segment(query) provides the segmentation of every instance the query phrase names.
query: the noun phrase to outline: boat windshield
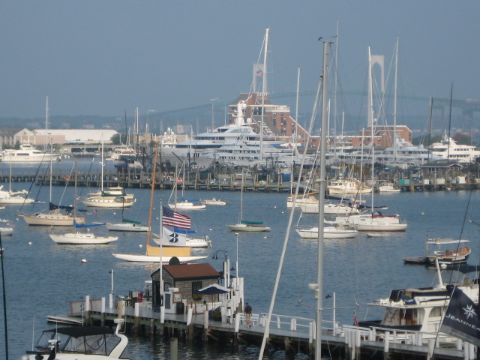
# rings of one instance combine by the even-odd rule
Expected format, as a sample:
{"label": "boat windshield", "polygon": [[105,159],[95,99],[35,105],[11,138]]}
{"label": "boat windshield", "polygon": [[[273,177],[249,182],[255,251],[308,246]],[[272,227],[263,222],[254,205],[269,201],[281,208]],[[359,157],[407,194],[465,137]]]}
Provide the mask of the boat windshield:
{"label": "boat windshield", "polygon": [[381,325],[390,326],[396,326],[415,325],[419,325],[423,316],[423,309],[386,309],[384,318]]}
{"label": "boat windshield", "polygon": [[49,346],[52,340],[56,340],[57,344],[57,352],[64,353],[76,353],[108,356],[120,341],[120,338],[111,332],[107,333],[92,332],[91,334],[85,333],[79,328],[77,334],[57,332],[54,330],[43,332],[37,343],[35,350],[45,352],[49,351]]}

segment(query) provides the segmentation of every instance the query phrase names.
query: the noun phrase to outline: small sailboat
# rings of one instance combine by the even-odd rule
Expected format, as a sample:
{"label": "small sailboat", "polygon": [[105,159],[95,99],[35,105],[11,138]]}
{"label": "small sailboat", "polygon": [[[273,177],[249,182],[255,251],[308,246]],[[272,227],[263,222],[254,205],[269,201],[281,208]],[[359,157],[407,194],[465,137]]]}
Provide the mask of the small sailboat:
{"label": "small sailboat", "polygon": [[120,208],[131,207],[135,202],[135,198],[133,194],[127,194],[123,187],[118,186],[114,187],[110,187],[104,188],[103,180],[104,174],[104,148],[102,142],[101,161],[101,186],[100,191],[93,193],[89,194],[83,202],[86,206],[90,207],[107,208]]}
{"label": "small sailboat", "polygon": [[12,167],[10,162],[9,167],[9,187],[8,191],[3,190],[3,184],[0,188],[0,205],[21,205],[34,203],[34,199],[28,198],[28,191],[24,189],[20,191],[12,191]]}
{"label": "small sailboat", "polygon": [[106,226],[108,230],[112,231],[135,232],[146,232],[149,230],[149,226],[144,225],[139,221],[134,220],[130,219],[124,217],[124,212],[125,208],[122,208],[122,221],[119,223],[109,223],[111,222],[106,223]]}
{"label": "small sailboat", "polygon": [[[182,198],[179,200],[177,200],[178,182],[176,181],[174,185],[168,201],[168,205],[171,209],[175,210],[186,211],[203,210],[206,208],[206,204],[199,201],[195,201],[183,198],[183,187],[182,190]],[[175,178],[177,178],[177,169],[175,172]],[[184,184],[184,180],[182,180],[182,184]],[[184,170],[184,163],[182,167]],[[171,201],[173,195],[173,202]]]}
{"label": "small sailboat", "polygon": [[244,173],[242,170],[242,178],[240,196],[240,205],[239,222],[235,224],[229,225],[228,226],[231,231],[238,232],[267,232],[271,231],[271,228],[265,225],[264,225],[262,221],[258,221],[248,220],[243,219],[243,197],[244,177]]}
{"label": "small sailboat", "polygon": [[73,226],[74,222],[78,224],[85,224],[85,216],[73,215],[73,206],[57,205],[52,202],[52,171],[53,163],[51,159],[50,164],[49,198],[49,209],[45,212],[38,212],[31,214],[20,214],[20,215],[28,225],[45,226]]}

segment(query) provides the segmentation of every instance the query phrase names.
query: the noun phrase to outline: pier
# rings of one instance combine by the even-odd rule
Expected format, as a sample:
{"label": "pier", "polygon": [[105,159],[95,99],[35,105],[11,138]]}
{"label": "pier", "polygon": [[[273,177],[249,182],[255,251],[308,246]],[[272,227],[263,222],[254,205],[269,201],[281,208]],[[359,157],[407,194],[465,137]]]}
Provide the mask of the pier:
{"label": "pier", "polygon": [[[125,321],[125,332],[131,336],[162,336],[172,339],[179,339],[187,341],[217,342],[233,348],[240,344],[260,345],[267,320],[267,314],[253,314],[249,317],[239,312],[234,316],[222,311],[220,318],[212,319],[208,311],[196,315],[194,308],[190,307],[184,312],[175,314],[166,314],[161,322],[158,309],[153,309],[149,298],[143,298],[139,301],[132,298],[127,299],[115,298],[110,293],[108,298],[92,299],[86,295],[84,300],[71,302],[68,316],[49,316],[49,322],[79,323],[101,325],[112,325],[115,318],[122,317]],[[445,343],[445,337],[413,331],[395,331],[376,327],[364,328],[351,325],[343,325],[333,321],[323,321],[328,326],[322,329],[322,352],[334,359],[434,359],[475,359],[474,345],[458,340],[454,343]],[[270,353],[283,350],[288,358],[293,358],[298,352],[314,357],[315,331],[315,320],[306,318],[273,314],[271,319],[268,346]]]}

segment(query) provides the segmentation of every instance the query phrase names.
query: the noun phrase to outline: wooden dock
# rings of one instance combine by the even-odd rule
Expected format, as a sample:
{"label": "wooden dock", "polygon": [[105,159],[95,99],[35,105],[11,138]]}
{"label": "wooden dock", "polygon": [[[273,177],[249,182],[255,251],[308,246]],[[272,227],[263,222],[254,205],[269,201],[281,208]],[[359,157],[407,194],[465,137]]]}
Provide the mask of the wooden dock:
{"label": "wooden dock", "polygon": [[[163,323],[160,319],[160,312],[154,309],[148,300],[134,303],[115,298],[110,294],[108,299],[104,298],[93,300],[87,295],[83,301],[70,302],[70,313],[66,316],[49,317],[51,320],[60,319],[81,319],[83,323],[92,324],[112,325],[115,318],[125,318],[126,332],[131,336],[152,336],[158,334],[167,337],[188,340],[196,339],[205,342],[215,342],[235,348],[239,343],[261,345],[267,318],[266,314],[253,314],[248,319],[242,312],[232,316],[221,315],[221,318],[211,319],[208,312],[197,314],[189,307],[185,313],[175,314],[165,314]],[[378,328],[362,328],[325,321],[324,325],[330,325],[322,330],[322,353],[327,354],[333,359],[451,359],[475,359],[475,350],[473,345],[460,341],[446,344],[441,336],[435,340],[435,334],[428,334],[411,331],[399,332]],[[271,318],[268,345],[269,352],[284,351],[288,358],[293,358],[298,352],[314,357],[315,331],[315,323],[314,319],[273,314]]]}

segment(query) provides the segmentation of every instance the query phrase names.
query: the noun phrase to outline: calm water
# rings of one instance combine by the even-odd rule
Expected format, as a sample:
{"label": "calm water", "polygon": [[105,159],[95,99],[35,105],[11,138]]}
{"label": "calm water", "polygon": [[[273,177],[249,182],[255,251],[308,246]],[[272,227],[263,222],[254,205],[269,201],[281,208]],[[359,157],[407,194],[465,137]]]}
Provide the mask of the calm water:
{"label": "calm water", "polygon": [[[73,247],[56,245],[48,236],[49,229],[28,227],[18,216],[18,212],[32,212],[46,208],[46,202],[32,206],[12,207],[0,211],[0,217],[11,221],[15,228],[14,236],[3,238],[8,314],[10,359],[17,359],[31,346],[33,326],[37,333],[47,326],[46,316],[50,314],[67,314],[69,301],[79,300],[88,294],[95,298],[108,295],[110,287],[110,269],[114,270],[115,294],[125,295],[130,290],[141,290],[152,270],[152,266],[120,262],[111,256],[112,252],[128,252],[142,253],[146,235],[120,234],[117,244],[100,247]],[[429,286],[435,282],[435,272],[419,266],[404,266],[402,260],[404,256],[423,255],[426,237],[460,237],[469,192],[440,192],[436,193],[406,193],[376,196],[376,203],[388,205],[391,211],[399,212],[409,224],[408,232],[381,238],[367,238],[364,234],[349,240],[326,240],[324,268],[324,294],[337,293],[337,318],[350,325],[355,310],[362,319],[368,301],[389,295],[391,289],[409,286]],[[273,228],[268,234],[241,234],[239,240],[240,275],[246,278],[246,299],[253,307],[254,312],[267,312],[287,223],[286,194],[244,193],[244,212],[249,219],[261,219]],[[315,302],[308,285],[316,280],[316,242],[309,240],[301,240],[294,232],[290,238],[275,313],[314,317]],[[212,260],[211,255],[218,249],[226,250],[234,262],[236,255],[235,237],[224,225],[238,221],[241,194],[233,192],[187,192],[186,196],[197,199],[217,197],[228,201],[225,207],[209,207],[203,211],[191,213],[195,229],[201,234],[206,234],[213,240],[213,248],[197,252],[209,256],[209,261],[216,269],[221,269],[221,260]],[[244,347],[236,354],[231,349],[210,345],[206,347],[179,344],[179,358],[191,359],[256,358],[256,347]],[[169,356],[169,345],[160,340],[142,339],[130,339],[128,354],[132,359],[161,359]],[[124,216],[147,221],[149,190],[133,190],[137,198],[136,204]],[[467,221],[461,238],[472,240],[473,253],[469,263],[479,263],[478,237],[479,226]],[[92,221],[120,220],[120,210],[89,210],[88,215]],[[479,192],[473,193],[467,218],[480,221]],[[159,201],[166,203],[170,195],[170,191],[156,191],[155,214],[158,223]],[[38,194],[39,201],[48,201],[48,188],[33,187],[32,194]],[[301,225],[314,225],[317,217],[309,214],[301,219]],[[72,203],[73,189],[68,188],[63,203]],[[56,186],[53,199],[59,199],[65,189]],[[4,352],[3,323],[0,332],[0,354]],[[29,184],[13,184],[15,189],[28,188]],[[326,307],[331,306],[331,298],[324,301]],[[89,189],[79,189],[83,195]],[[328,309],[324,317],[331,318]],[[80,263],[84,257],[88,263]]]}

